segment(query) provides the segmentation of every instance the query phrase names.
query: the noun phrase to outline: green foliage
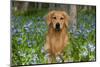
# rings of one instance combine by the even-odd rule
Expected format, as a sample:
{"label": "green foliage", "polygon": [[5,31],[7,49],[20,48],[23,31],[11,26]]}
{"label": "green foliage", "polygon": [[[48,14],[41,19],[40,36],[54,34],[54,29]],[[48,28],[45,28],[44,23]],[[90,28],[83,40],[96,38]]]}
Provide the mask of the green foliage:
{"label": "green foliage", "polygon": [[[44,51],[44,50],[43,46],[45,42],[45,38],[47,30],[47,26],[44,20],[45,13],[48,13],[45,11],[36,11],[36,13],[34,12],[31,16],[31,14],[29,15],[25,13],[25,15],[15,15],[15,14],[11,16],[11,37],[12,51],[11,55],[12,61],[12,65],[21,65],[38,64],[43,64],[47,63],[47,60],[48,56]],[[64,54],[63,56],[64,62],[73,62],[90,61],[94,61],[96,60],[95,56],[96,44],[96,16],[94,8],[92,14],[90,10],[90,12],[78,10],[77,25],[77,30],[74,32],[69,29],[69,34],[68,32],[69,38],[69,42],[64,50]],[[56,63],[60,62],[60,60],[59,59]]]}

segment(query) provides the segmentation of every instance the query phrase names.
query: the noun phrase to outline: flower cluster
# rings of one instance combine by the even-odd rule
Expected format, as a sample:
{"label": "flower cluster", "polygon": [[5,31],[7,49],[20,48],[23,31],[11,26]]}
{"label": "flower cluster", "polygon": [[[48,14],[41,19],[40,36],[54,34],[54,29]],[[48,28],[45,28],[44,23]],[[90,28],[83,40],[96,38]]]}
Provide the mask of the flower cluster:
{"label": "flower cluster", "polygon": [[[13,64],[20,64],[18,65],[22,64],[24,65],[28,64],[32,64],[47,63],[48,55],[49,54],[45,54],[45,51],[43,46],[44,46],[46,33],[47,31],[47,26],[44,20],[45,20],[45,19],[39,16],[38,17],[32,16],[33,17],[17,16],[12,16],[11,19],[11,35],[12,39],[11,37],[12,47],[12,57],[13,61],[12,59]],[[95,31],[96,33],[96,21],[95,21],[96,19],[94,15],[86,15],[88,14],[82,15],[81,12],[78,16],[77,22],[76,31],[74,31],[74,33],[72,28],[69,29],[69,35],[70,33],[69,40],[69,44],[67,49],[66,50],[65,48],[65,53],[63,57],[64,57],[64,62],[68,62],[81,61],[86,61],[86,60],[90,61],[95,60],[95,53],[96,45],[95,47],[96,42],[95,38],[96,36]],[[61,58],[57,57],[56,56],[56,61],[57,63],[61,63],[62,62]],[[66,51],[67,50],[67,53]]]}

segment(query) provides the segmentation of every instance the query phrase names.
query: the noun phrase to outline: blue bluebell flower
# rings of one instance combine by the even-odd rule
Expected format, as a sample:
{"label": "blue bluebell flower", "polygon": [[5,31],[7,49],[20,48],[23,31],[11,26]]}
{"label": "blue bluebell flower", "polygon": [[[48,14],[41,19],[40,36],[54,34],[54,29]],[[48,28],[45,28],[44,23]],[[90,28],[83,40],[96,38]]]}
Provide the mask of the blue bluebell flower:
{"label": "blue bluebell flower", "polygon": [[27,31],[25,32],[30,32],[30,29],[27,27],[23,28]]}
{"label": "blue bluebell flower", "polygon": [[91,26],[92,29],[95,29],[96,27],[96,23],[94,22]]}
{"label": "blue bluebell flower", "polygon": [[85,39],[87,39],[88,35],[86,34],[84,34],[83,37]]}
{"label": "blue bluebell flower", "polygon": [[18,38],[17,42],[19,43],[17,44],[22,44],[22,38]]}
{"label": "blue bluebell flower", "polygon": [[42,54],[43,53],[45,52],[44,47],[41,48],[41,49]]}
{"label": "blue bluebell flower", "polygon": [[28,21],[24,26],[25,28],[29,28],[31,26],[33,22],[32,21]]}
{"label": "blue bluebell flower", "polygon": [[30,44],[32,42],[29,40],[27,40],[27,43]]}
{"label": "blue bluebell flower", "polygon": [[15,35],[13,34],[18,33],[17,29],[12,29],[12,35]]}
{"label": "blue bluebell flower", "polygon": [[81,23],[80,28],[80,32],[81,34],[84,30],[84,27]]}
{"label": "blue bluebell flower", "polygon": [[21,41],[22,39],[23,38],[18,38],[18,41]]}
{"label": "blue bluebell flower", "polygon": [[32,21],[28,21],[27,24],[28,28],[29,27],[31,26],[33,22]]}
{"label": "blue bluebell flower", "polygon": [[32,47],[31,41],[29,40],[27,40],[27,43],[28,47]]}
{"label": "blue bluebell flower", "polygon": [[31,26],[33,22],[29,20],[24,26],[24,30],[25,28],[26,32],[30,32],[31,30],[30,31],[30,26]]}
{"label": "blue bluebell flower", "polygon": [[22,31],[20,34],[20,36],[21,38],[24,34]]}
{"label": "blue bluebell flower", "polygon": [[83,31],[82,36],[84,39],[87,39],[88,35],[89,34],[85,31]]}
{"label": "blue bluebell flower", "polygon": [[13,14],[13,16],[11,16],[11,20],[12,22],[16,20],[16,18]]}
{"label": "blue bluebell flower", "polygon": [[80,32],[77,31],[73,33],[74,37],[77,38],[80,36]]}
{"label": "blue bluebell flower", "polygon": [[22,18],[24,17],[21,16],[19,16],[17,17],[15,22],[19,24],[20,23],[22,22]]}
{"label": "blue bluebell flower", "polygon": [[68,32],[73,33],[73,30],[71,29],[68,30],[70,31]]}
{"label": "blue bluebell flower", "polygon": [[21,32],[21,29],[13,28],[11,30],[12,35],[16,34]]}
{"label": "blue bluebell flower", "polygon": [[45,15],[44,17],[43,15],[42,21],[45,21],[46,19]]}
{"label": "blue bluebell flower", "polygon": [[89,33],[93,30],[90,29],[87,29],[86,32]]}
{"label": "blue bluebell flower", "polygon": [[41,19],[41,17],[37,17],[37,20],[40,21]]}

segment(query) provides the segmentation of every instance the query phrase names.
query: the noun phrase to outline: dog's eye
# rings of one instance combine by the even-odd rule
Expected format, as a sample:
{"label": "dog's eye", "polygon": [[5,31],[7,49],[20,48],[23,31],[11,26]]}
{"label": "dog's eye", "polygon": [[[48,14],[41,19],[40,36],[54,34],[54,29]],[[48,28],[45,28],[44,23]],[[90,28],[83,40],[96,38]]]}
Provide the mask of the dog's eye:
{"label": "dog's eye", "polygon": [[56,19],[56,17],[53,17],[53,19]]}
{"label": "dog's eye", "polygon": [[62,17],[59,19],[63,20],[65,18]]}

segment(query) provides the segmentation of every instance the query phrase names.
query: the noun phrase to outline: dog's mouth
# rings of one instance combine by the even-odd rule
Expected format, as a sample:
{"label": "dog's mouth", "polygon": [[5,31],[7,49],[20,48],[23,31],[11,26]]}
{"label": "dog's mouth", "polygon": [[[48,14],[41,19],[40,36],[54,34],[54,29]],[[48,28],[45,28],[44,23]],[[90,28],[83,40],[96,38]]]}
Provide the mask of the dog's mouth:
{"label": "dog's mouth", "polygon": [[60,24],[58,23],[57,22],[55,30],[59,32],[61,29],[60,28]]}

